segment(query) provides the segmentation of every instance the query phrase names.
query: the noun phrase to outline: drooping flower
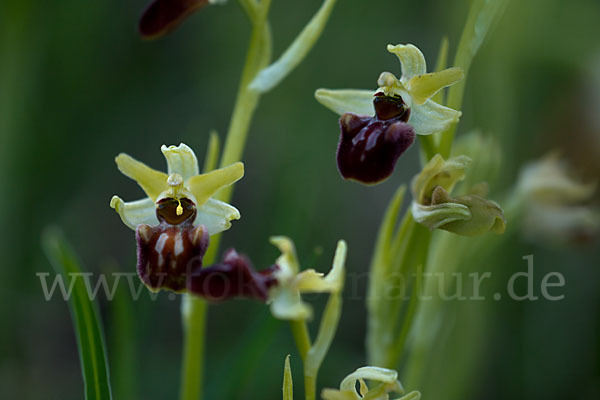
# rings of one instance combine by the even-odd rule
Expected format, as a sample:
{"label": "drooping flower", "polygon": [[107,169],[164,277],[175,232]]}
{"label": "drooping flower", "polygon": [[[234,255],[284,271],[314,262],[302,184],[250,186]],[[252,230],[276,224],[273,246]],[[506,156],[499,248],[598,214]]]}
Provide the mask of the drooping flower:
{"label": "drooping flower", "polygon": [[488,185],[484,183],[473,186],[467,194],[455,197],[449,195],[456,184],[464,178],[466,169],[471,162],[467,156],[461,156],[445,160],[438,154],[427,163],[420,174],[413,179],[412,185],[413,199],[411,211],[415,220],[431,229],[441,229],[465,236],[473,236],[492,231],[499,234],[505,232],[506,222],[502,209],[496,202],[487,199]]}
{"label": "drooping flower", "polygon": [[223,3],[225,0],[154,0],[147,6],[140,19],[138,28],[141,35],[147,39],[153,39],[165,35],[173,30],[189,15],[209,4],[214,4]]}
{"label": "drooping flower", "polygon": [[592,198],[597,186],[595,182],[585,183],[574,177],[566,161],[554,153],[525,166],[520,174],[517,186],[517,195],[525,204],[522,220],[522,231],[529,239],[542,243],[546,242],[555,243],[586,242],[597,234],[600,230],[600,211],[588,204]]}
{"label": "drooping flower", "polygon": [[425,58],[417,47],[409,45],[388,45],[388,51],[396,55],[401,62],[402,72],[400,79],[389,72],[382,72],[378,80],[379,89],[374,90],[340,90],[318,89],[315,93],[315,97],[320,103],[341,115],[340,122],[341,132],[337,155],[338,168],[343,177],[368,184],[378,183],[390,176],[399,157],[412,144],[415,134],[428,135],[446,130],[459,119],[461,112],[449,108],[434,102],[431,98],[442,89],[461,80],[464,75],[462,69],[456,67],[433,73],[427,73]]}
{"label": "drooping flower", "polygon": [[332,268],[326,276],[311,269],[301,271],[292,240],[286,237],[279,236],[271,238],[271,243],[278,247],[282,254],[276,261],[277,268],[273,274],[276,281],[269,290],[269,300],[272,314],[277,318],[288,320],[301,320],[311,318],[312,310],[308,304],[302,301],[301,293],[331,293],[341,291],[343,286],[345,260],[346,256],[346,245],[344,241],[339,241],[335,254]]}
{"label": "drooping flower", "polygon": [[[358,369],[344,378],[340,385],[339,389],[324,389],[321,394],[323,400],[360,400],[364,399],[375,400],[390,400],[390,393],[395,393],[403,396],[396,399],[399,400],[419,400],[422,396],[417,390],[404,395],[404,390],[401,384],[398,380],[398,375],[396,371],[383,368],[367,366]],[[366,385],[366,380],[379,383],[370,388]]]}
{"label": "drooping flower", "polygon": [[[228,229],[231,225],[231,221],[240,217],[238,210],[228,204],[211,198],[218,190],[239,180],[245,174],[242,162],[204,174],[199,174],[197,158],[192,150],[184,143],[178,146],[162,146],[161,150],[167,160],[168,174],[153,169],[125,154],[116,157],[117,166],[122,173],[136,181],[146,194],[147,198],[127,203],[117,196],[113,196],[109,205],[118,212],[123,222],[130,228],[135,230],[138,249],[138,273],[143,282],[152,290],[169,289],[178,292],[194,289],[198,294],[203,294],[204,290],[197,290],[197,282],[206,282],[205,272],[198,276],[203,258],[209,243],[209,236]],[[223,268],[232,263],[233,257],[226,257],[224,263],[214,271],[223,273]]]}

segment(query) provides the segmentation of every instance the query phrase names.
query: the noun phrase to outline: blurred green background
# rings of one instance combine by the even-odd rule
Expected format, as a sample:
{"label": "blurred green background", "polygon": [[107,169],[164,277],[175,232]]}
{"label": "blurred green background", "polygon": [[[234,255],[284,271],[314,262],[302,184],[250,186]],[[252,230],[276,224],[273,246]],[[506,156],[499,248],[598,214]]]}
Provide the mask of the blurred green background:
{"label": "blurred green background", "polygon": [[[90,272],[135,270],[135,236],[107,205],[113,193],[129,201],[141,197],[140,189],[117,171],[113,158],[124,151],[160,170],[164,164],[159,145],[186,142],[202,157],[210,129],[226,132],[247,45],[249,26],[237,2],[206,8],[189,19],[174,33],[158,41],[144,42],[134,28],[146,1],[120,2],[1,0],[0,7],[0,169],[2,188],[0,212],[2,220],[0,299],[0,397],[27,399],[81,399],[82,383],[74,335],[66,303],[57,297],[46,303],[36,272],[53,272],[40,248],[40,233],[47,224],[61,225]],[[409,180],[419,169],[418,147],[414,145],[399,162],[391,179],[373,188],[342,181],[336,169],[337,117],[313,99],[315,88],[372,88],[381,70],[399,73],[398,61],[384,50],[388,43],[412,43],[420,47],[433,66],[442,36],[448,35],[452,55],[467,14],[468,1],[340,0],[323,35],[304,63],[277,88],[262,98],[245,151],[246,176],[236,187],[233,203],[243,216],[224,237],[224,248],[233,246],[250,256],[258,268],[270,265],[278,254],[266,239],[275,233],[293,237],[304,266],[328,270],[338,238],[349,241],[348,273],[359,274],[355,284],[347,286],[340,330],[320,372],[319,386],[336,387],[345,375],[364,364],[366,274],[374,239],[385,206],[398,185]],[[492,192],[499,194],[510,188],[522,163],[559,148],[585,176],[596,180],[600,175],[600,3],[596,0],[513,0],[474,62],[469,78],[459,133],[478,127],[503,145],[503,168]],[[486,320],[486,329],[464,384],[462,399],[597,399],[600,394],[600,271],[598,239],[580,247],[545,246],[515,238],[498,256],[477,268],[507,276],[524,268],[522,256],[534,253],[538,272],[560,271],[566,278],[563,302],[482,302],[468,317]],[[209,307],[206,365],[206,392],[210,399],[280,398],[284,357],[290,352],[298,396],[301,392],[301,366],[287,324],[272,320],[265,305],[240,300]],[[111,303],[101,300],[116,398],[163,399],[176,397],[179,383],[181,348],[180,303],[160,294],[155,302],[143,293],[140,301],[128,303],[130,313],[115,317]],[[274,0],[271,15],[276,56],[280,54],[319,6],[319,1]],[[427,385],[438,389],[419,388],[427,399],[439,400],[451,385],[450,374],[471,349],[469,318],[462,320],[461,340],[452,350],[455,355],[430,366]],[[125,345],[116,328],[125,325],[134,338],[133,346]],[[319,311],[323,299],[310,296]],[[122,370],[132,357],[134,370]]]}

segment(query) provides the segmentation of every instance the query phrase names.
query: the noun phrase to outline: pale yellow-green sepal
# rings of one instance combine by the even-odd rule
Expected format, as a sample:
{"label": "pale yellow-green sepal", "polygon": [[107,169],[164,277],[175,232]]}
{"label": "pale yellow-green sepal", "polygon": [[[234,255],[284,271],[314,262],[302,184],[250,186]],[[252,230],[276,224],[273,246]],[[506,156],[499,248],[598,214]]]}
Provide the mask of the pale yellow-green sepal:
{"label": "pale yellow-green sepal", "polygon": [[421,75],[426,73],[426,61],[421,51],[415,46],[411,44],[405,45],[388,45],[387,50],[397,56],[400,61],[402,69],[402,80],[409,80],[416,75]]}
{"label": "pale yellow-green sepal", "polygon": [[463,69],[456,67],[443,70],[439,72],[433,72],[415,76],[410,79],[407,85],[414,104],[420,105],[424,103],[445,87],[452,85],[464,78],[464,74]]}
{"label": "pale yellow-green sepal", "polygon": [[239,211],[234,207],[224,202],[214,199],[210,199],[197,208],[197,216],[194,225],[204,225],[211,236],[229,229],[231,226],[231,221],[239,219],[240,215]]}
{"label": "pale yellow-green sepal", "polygon": [[287,355],[285,360],[284,369],[283,387],[282,388],[283,396],[283,400],[293,400],[293,382],[290,364],[290,355]]}
{"label": "pale yellow-green sepal", "polygon": [[192,176],[187,182],[187,185],[190,191],[195,197],[198,203],[198,206],[203,204],[219,190],[234,183],[243,177],[244,173],[244,166],[242,162],[237,162],[226,167],[209,172],[204,174]]}
{"label": "pale yellow-green sepal", "polygon": [[446,203],[435,205],[420,205],[413,201],[411,210],[414,220],[432,230],[437,229],[445,226],[445,225],[458,220],[467,221],[471,219],[471,214],[468,207],[462,204],[450,203]]}
{"label": "pale yellow-green sepal", "polygon": [[412,107],[408,123],[413,126],[416,134],[421,135],[429,135],[447,130],[451,125],[458,122],[462,113],[453,109],[441,105],[429,99],[420,105],[415,105]]}
{"label": "pale yellow-green sepal", "polygon": [[135,230],[138,225],[143,224],[151,225],[153,226],[158,224],[158,220],[156,216],[155,203],[149,198],[145,198],[137,201],[129,202],[124,202],[119,196],[113,196],[110,202],[110,207],[116,210],[122,220],[130,229]]}
{"label": "pale yellow-green sepal", "polygon": [[115,158],[118,168],[123,174],[137,182],[138,184],[153,201],[165,190],[168,175],[159,171],[153,169],[141,162],[136,160],[127,154],[121,153]]}
{"label": "pale yellow-green sepal", "polygon": [[273,287],[269,292],[270,309],[273,316],[276,318],[284,320],[304,320],[312,318],[312,308],[307,304],[303,302],[298,291],[287,287]]}
{"label": "pale yellow-green sepal", "polygon": [[199,171],[198,166],[198,161],[196,155],[190,147],[182,143],[178,146],[174,146],[172,145],[167,147],[166,145],[161,146],[161,150],[167,161],[169,175],[177,173],[182,176],[183,180],[186,181],[193,176],[198,175]]}
{"label": "pale yellow-green sepal", "polygon": [[417,391],[413,391],[409,393],[395,400],[420,400],[421,398],[421,393]]}
{"label": "pale yellow-green sepal", "polygon": [[374,116],[373,99],[374,91],[369,90],[347,89],[316,89],[315,96],[318,102],[338,114],[341,115],[345,113],[353,113],[359,115]]}

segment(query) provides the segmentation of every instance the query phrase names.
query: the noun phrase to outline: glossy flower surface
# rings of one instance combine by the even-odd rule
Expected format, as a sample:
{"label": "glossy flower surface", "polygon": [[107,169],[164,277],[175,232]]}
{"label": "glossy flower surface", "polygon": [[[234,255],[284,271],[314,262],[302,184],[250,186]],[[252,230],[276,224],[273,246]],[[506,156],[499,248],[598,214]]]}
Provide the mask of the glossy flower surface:
{"label": "glossy flower surface", "polygon": [[276,281],[272,286],[269,292],[269,300],[272,314],[277,318],[288,320],[302,320],[312,317],[312,308],[302,300],[301,293],[331,293],[341,291],[343,286],[344,270],[347,249],[344,241],[339,241],[335,254],[332,268],[326,276],[311,269],[300,271],[300,265],[297,258],[293,242],[287,237],[278,236],[271,238],[271,242],[278,247],[282,254],[276,261],[277,268],[274,273]]}
{"label": "glossy flower surface", "polygon": [[341,175],[346,179],[351,179],[367,184],[375,184],[390,176],[400,155],[404,153],[413,142],[415,135],[411,126],[406,123],[409,113],[400,98],[389,97],[379,93],[374,99],[376,113],[375,117],[367,117],[349,113],[343,114],[339,121],[341,133],[337,153],[337,164]]}

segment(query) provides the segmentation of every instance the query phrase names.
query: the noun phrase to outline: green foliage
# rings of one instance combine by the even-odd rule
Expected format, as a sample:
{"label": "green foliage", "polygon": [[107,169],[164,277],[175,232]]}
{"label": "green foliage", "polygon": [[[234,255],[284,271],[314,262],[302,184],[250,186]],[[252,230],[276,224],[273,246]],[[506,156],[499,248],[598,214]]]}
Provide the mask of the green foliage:
{"label": "green foliage", "polygon": [[73,292],[69,301],[69,305],[76,335],[84,383],[86,400],[107,400],[112,398],[108,363],[102,326],[98,310],[94,302],[89,298],[86,286],[82,279],[78,279],[76,274],[82,274],[82,269],[76,255],[60,231],[56,228],[48,228],[43,235],[43,246],[47,256],[55,270],[66,281],[70,278],[75,280]]}

